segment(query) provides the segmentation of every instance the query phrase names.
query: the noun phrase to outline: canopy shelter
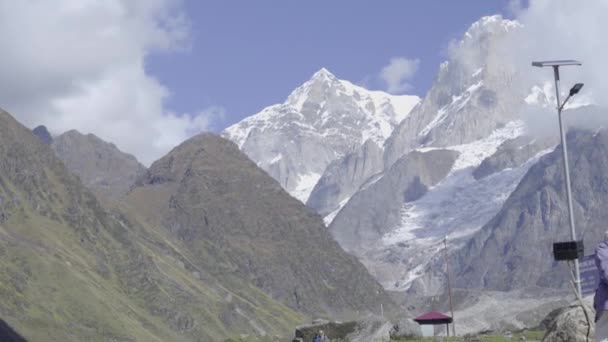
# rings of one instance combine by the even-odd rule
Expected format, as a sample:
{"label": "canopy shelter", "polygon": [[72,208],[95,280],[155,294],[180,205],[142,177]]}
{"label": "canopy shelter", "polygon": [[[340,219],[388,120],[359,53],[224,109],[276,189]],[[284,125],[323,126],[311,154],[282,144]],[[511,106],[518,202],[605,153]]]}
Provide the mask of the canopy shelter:
{"label": "canopy shelter", "polygon": [[438,312],[429,312],[415,318],[414,321],[421,325],[435,325],[446,324],[447,337],[449,334],[449,324],[453,322],[452,317],[443,314]]}

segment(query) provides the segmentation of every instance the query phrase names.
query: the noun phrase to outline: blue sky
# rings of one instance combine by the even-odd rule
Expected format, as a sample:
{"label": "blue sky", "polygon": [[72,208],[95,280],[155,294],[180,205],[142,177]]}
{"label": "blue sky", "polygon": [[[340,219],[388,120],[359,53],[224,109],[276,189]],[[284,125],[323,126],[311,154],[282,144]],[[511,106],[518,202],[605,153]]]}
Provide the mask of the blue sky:
{"label": "blue sky", "polygon": [[[44,123],[54,135],[73,129],[86,133],[92,133],[130,153],[148,165],[194,134],[211,129],[216,132],[270,105],[283,102],[290,92],[323,66],[341,78],[377,89],[400,91],[409,83],[408,94],[424,95],[432,82],[440,63],[445,60],[449,43],[459,38],[470,25],[484,15],[500,14],[510,19],[515,15],[524,28],[502,44],[513,56],[505,56],[506,60],[527,73],[533,85],[551,78],[551,73],[530,71],[530,59],[574,58],[583,61],[584,67],[570,70],[563,75],[564,83],[585,80],[585,94],[606,94],[608,86],[603,76],[608,73],[608,50],[598,37],[605,35],[608,23],[601,16],[608,10],[606,1],[546,0],[381,0],[377,1],[351,0],[91,0],[18,1],[0,0],[0,41],[6,52],[0,67],[0,106],[30,128]],[[417,73],[404,81],[393,78],[416,69]],[[384,82],[379,76],[383,70],[390,70],[391,82]],[[513,11],[512,3],[523,3],[521,11]],[[395,57],[400,63],[390,63],[397,68],[385,68]],[[606,102],[606,96],[597,96],[594,100]],[[407,64],[407,59],[420,61]]]}
{"label": "blue sky", "polygon": [[285,1],[187,0],[184,4],[190,25],[191,47],[188,51],[150,55],[146,62],[146,70],[170,90],[171,94],[167,104],[173,111],[191,113],[210,106],[220,106],[226,109],[224,120],[211,126],[216,132],[272,104],[282,102],[293,89],[305,81],[321,67],[326,67],[338,77],[376,89],[387,88],[377,75],[393,56],[420,60],[418,71],[410,81],[413,87],[407,92],[423,96],[431,84],[440,62],[445,60],[448,43],[462,35],[469,25],[484,15],[500,14],[510,18],[509,0],[425,1],[353,1],[337,0]]}

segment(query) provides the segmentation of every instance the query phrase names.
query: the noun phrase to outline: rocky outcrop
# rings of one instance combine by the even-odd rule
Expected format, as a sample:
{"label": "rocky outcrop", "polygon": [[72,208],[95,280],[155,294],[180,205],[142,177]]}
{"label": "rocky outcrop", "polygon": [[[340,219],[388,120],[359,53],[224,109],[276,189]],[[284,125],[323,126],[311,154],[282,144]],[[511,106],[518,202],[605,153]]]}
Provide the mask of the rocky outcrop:
{"label": "rocky outcrop", "polygon": [[359,188],[367,179],[383,170],[382,150],[373,140],[367,140],[362,147],[353,153],[349,154],[344,157],[329,164],[322,176],[315,186],[306,204],[308,206],[324,217],[339,209]]}
{"label": "rocky outcrop", "polygon": [[385,233],[400,223],[400,212],[404,203],[416,200],[424,195],[429,187],[434,185],[446,176],[451,169],[458,155],[456,151],[440,150],[434,150],[427,152],[413,152],[403,157],[397,162],[380,177],[374,177],[365,184],[361,188],[338,214],[329,228],[336,240],[346,249],[354,253],[358,253],[366,247],[379,239]]}
{"label": "rocky outcrop", "polygon": [[64,163],[69,170],[79,177],[84,184],[102,199],[116,200],[121,198],[128,192],[135,182],[145,171],[145,167],[138,162],[135,157],[119,150],[114,144],[106,142],[91,134],[85,135],[73,130],[62,134],[54,139],[51,146],[57,155]]}
{"label": "rocky outcrop", "polygon": [[355,331],[347,335],[345,339],[347,341],[354,342],[385,341],[391,339],[390,333],[394,326],[391,322],[379,317],[373,317],[368,317],[358,322]]}
{"label": "rocky outcrop", "polygon": [[473,171],[474,178],[478,180],[508,168],[515,168],[520,166],[540,152],[554,145],[549,141],[552,139],[535,139],[530,136],[522,136],[508,140],[501,144],[493,155],[484,159],[480,165]]}
{"label": "rocky outcrop", "polygon": [[585,309],[589,317],[586,316],[582,306],[579,304],[558,309],[551,313],[545,323],[547,327],[547,331],[542,340],[544,342],[585,342],[592,341],[595,334],[594,328],[595,324],[593,323],[594,317],[594,310],[587,305]]}
{"label": "rocky outcrop", "polygon": [[46,144],[49,145],[53,142],[53,138],[44,125],[41,125],[34,128],[32,132]]}
{"label": "rocky outcrop", "polygon": [[303,342],[312,341],[313,337],[320,332],[322,332],[330,339],[350,341],[349,340],[345,340],[348,335],[351,334],[357,330],[357,322],[352,321],[346,322],[337,322],[322,321],[318,322],[314,322],[311,324],[302,325],[295,328],[295,338],[299,339]]}
{"label": "rocky outcrop", "polygon": [[310,341],[317,333],[322,332],[331,340],[354,342],[387,341],[392,338],[417,337],[421,336],[421,330],[419,325],[410,319],[401,319],[394,323],[384,318],[377,316],[369,316],[365,318],[357,321],[343,322],[336,322],[322,321],[307,325],[303,325],[296,328],[295,334],[295,338],[304,341]]}
{"label": "rocky outcrop", "polygon": [[422,337],[422,331],[420,325],[411,319],[403,318],[398,320],[398,321],[394,323],[392,328],[389,332],[391,338],[395,339],[404,338],[413,338]]}

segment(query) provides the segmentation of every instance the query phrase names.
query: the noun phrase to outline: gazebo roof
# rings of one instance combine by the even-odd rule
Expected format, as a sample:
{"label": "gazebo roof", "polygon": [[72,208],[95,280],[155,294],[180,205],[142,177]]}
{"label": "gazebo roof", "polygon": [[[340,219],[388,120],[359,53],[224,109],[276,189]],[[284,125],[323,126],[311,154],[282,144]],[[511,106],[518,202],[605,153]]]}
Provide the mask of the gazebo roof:
{"label": "gazebo roof", "polygon": [[437,312],[429,312],[427,313],[422,315],[415,318],[414,321],[415,321],[420,324],[423,325],[445,324],[452,323],[452,317],[444,315],[444,314]]}

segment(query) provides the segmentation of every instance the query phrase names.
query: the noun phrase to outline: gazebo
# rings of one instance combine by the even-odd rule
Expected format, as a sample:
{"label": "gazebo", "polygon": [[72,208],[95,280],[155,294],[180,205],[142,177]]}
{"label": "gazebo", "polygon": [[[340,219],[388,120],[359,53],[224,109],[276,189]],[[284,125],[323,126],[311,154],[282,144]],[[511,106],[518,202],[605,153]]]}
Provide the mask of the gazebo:
{"label": "gazebo", "polygon": [[449,324],[453,322],[452,317],[448,316],[438,312],[429,312],[420,316],[419,316],[414,319],[419,325],[433,325],[446,324],[447,337],[449,334]]}

